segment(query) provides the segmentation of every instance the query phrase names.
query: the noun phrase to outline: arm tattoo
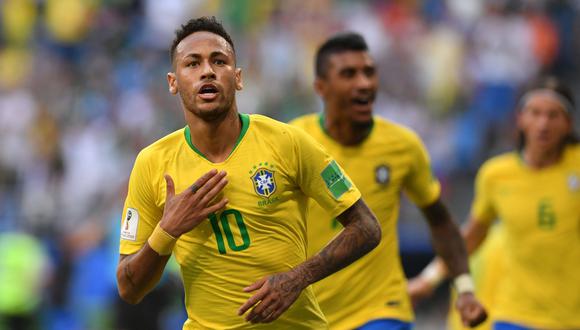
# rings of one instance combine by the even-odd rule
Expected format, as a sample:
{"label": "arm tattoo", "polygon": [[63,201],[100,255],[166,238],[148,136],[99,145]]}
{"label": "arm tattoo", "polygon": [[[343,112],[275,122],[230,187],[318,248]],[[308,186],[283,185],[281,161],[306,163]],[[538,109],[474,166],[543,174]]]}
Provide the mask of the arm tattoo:
{"label": "arm tattoo", "polygon": [[124,270],[125,277],[128,281],[131,286],[134,287],[136,286],[134,282],[133,281],[133,276],[134,274],[130,267],[130,260],[127,260]]}
{"label": "arm tattoo", "polygon": [[356,260],[377,246],[380,241],[381,233],[381,229],[375,217],[362,200],[360,200],[340,215],[338,219],[345,227],[341,233],[335,238],[318,254],[301,265],[300,270],[301,278],[311,284],[343,268]]}
{"label": "arm tattoo", "polygon": [[285,294],[298,293],[302,291],[302,287],[300,286],[298,281],[294,281],[288,273],[280,273],[272,276],[267,280],[274,288],[279,285],[282,290]]}

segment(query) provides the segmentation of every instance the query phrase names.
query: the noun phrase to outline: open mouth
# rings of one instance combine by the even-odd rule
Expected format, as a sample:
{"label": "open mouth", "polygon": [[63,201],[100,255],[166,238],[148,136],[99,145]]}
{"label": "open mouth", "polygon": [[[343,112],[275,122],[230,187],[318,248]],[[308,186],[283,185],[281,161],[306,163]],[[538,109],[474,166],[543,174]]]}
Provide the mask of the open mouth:
{"label": "open mouth", "polygon": [[356,105],[366,106],[371,105],[374,99],[373,97],[369,95],[370,96],[362,96],[356,97],[352,99],[352,103]]}
{"label": "open mouth", "polygon": [[215,85],[211,84],[206,84],[202,85],[198,92],[198,95],[202,100],[207,101],[211,101],[215,100],[219,92],[218,88]]}
{"label": "open mouth", "polygon": [[218,93],[218,91],[217,87],[211,84],[204,84],[199,90],[199,94],[213,94]]}

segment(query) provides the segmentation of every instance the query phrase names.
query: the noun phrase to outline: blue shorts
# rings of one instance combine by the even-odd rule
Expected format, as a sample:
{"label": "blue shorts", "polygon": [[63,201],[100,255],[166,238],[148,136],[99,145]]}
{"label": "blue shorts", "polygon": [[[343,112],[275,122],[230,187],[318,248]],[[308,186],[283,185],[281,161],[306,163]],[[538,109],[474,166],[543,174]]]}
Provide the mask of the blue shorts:
{"label": "blue shorts", "polygon": [[368,322],[356,330],[412,330],[413,326],[413,323],[401,321],[396,319],[377,319]]}
{"label": "blue shorts", "polygon": [[512,323],[500,321],[497,321],[493,323],[493,330],[532,330],[534,329],[530,328],[520,325]]}

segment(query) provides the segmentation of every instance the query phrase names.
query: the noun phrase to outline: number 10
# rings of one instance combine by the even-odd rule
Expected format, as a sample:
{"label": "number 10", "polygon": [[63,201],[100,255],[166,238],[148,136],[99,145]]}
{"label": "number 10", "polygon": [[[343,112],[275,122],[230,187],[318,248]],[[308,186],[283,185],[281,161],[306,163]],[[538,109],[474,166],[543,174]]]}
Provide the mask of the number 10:
{"label": "number 10", "polygon": [[[219,253],[222,254],[226,254],[226,249],[225,244],[220,226],[220,222],[227,240],[229,248],[234,251],[241,251],[247,249],[250,245],[250,238],[241,213],[234,209],[229,209],[219,214],[219,223],[218,220],[218,215],[214,214],[209,215],[209,219],[213,230],[215,234]],[[229,215],[233,215],[235,219],[236,225],[237,225],[242,239],[242,245],[237,245],[234,239],[234,236],[229,223]]]}

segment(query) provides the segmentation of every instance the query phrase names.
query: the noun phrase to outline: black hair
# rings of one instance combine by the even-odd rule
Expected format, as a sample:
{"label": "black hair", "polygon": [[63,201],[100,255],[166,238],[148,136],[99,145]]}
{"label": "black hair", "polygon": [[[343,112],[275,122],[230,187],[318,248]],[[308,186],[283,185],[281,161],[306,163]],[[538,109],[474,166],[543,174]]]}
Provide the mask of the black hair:
{"label": "black hair", "polygon": [[190,19],[186,24],[181,25],[180,29],[175,31],[175,37],[170,48],[170,59],[172,64],[174,59],[175,50],[177,46],[183,39],[192,34],[196,32],[204,31],[213,33],[222,37],[229,43],[231,47],[235,54],[234,44],[230,36],[223,26],[222,23],[217,20],[215,16],[209,17],[205,16],[194,19]]}
{"label": "black hair", "polygon": [[[576,110],[576,104],[574,95],[570,88],[557,78],[552,76],[543,77],[529,85],[525,92],[520,97],[520,102],[519,107],[525,106],[525,104],[520,104],[528,93],[538,89],[545,89],[550,90],[556,93],[567,101],[571,107],[569,110],[567,107],[568,115],[573,116],[573,114]],[[563,147],[569,144],[577,144],[580,140],[572,128],[572,131],[566,136],[564,138],[561,145]],[[521,152],[524,148],[526,143],[524,134],[522,131],[518,131],[517,138],[517,149]]]}
{"label": "black hair", "polygon": [[345,33],[337,34],[325,41],[318,49],[315,58],[315,71],[316,77],[325,77],[327,73],[328,67],[329,57],[334,54],[350,51],[368,51],[368,47],[366,41],[360,34],[353,32],[347,32]]}

